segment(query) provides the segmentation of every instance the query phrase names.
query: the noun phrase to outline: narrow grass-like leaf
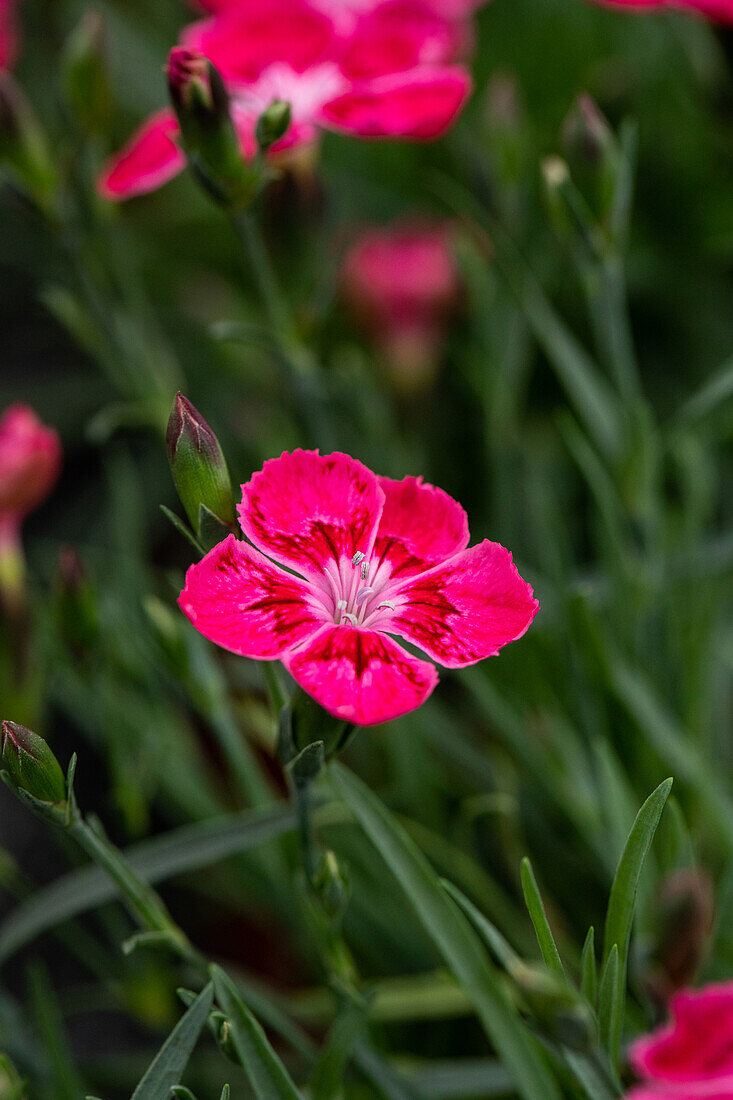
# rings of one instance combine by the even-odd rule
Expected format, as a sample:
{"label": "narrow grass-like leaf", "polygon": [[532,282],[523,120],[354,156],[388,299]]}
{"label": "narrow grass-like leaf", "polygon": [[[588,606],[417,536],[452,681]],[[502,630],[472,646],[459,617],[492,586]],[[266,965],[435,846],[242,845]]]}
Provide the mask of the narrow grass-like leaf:
{"label": "narrow grass-like leaf", "polygon": [[529,858],[525,857],[521,864],[521,880],[525,900],[535,931],[542,956],[546,966],[557,973],[564,974],[564,968],[551,931],[533,869]]}
{"label": "narrow grass-like leaf", "polygon": [[355,1045],[366,1024],[366,1013],[367,1005],[354,1002],[345,1005],[336,1017],[319,1058],[310,1082],[310,1094],[319,1100],[335,1100],[341,1094],[344,1082],[344,1075]]}
{"label": "narrow grass-like leaf", "polygon": [[478,1096],[485,1100],[494,1097],[505,1097],[512,1094],[512,1082],[505,1068],[495,1060],[487,1059],[462,1059],[458,1060],[437,1061],[431,1060],[421,1064],[410,1073],[410,1081],[420,1088],[422,1095],[428,1100],[461,1100]]}
{"label": "narrow grass-like leaf", "polygon": [[602,1063],[600,1052],[586,1055],[566,1050],[564,1054],[565,1059],[576,1077],[586,1091],[589,1100],[614,1100],[621,1096],[621,1089],[613,1080],[612,1071]]}
{"label": "narrow grass-like leaf", "polygon": [[518,1091],[526,1100],[560,1100],[558,1087],[510,1002],[480,941],[460,910],[442,890],[437,875],[408,835],[375,795],[355,776],[339,764],[331,764],[331,775],[337,790],[391,870],[412,904],[423,926],[459,982],[463,985],[471,998],[484,1028],[513,1077]]}
{"label": "narrow grass-like leaf", "polygon": [[612,886],[606,918],[604,937],[604,975],[612,951],[615,947],[618,952],[617,976],[618,984],[612,1026],[610,1051],[615,1066],[623,1025],[628,951],[638,886],[645,861],[673,783],[671,778],[661,783],[643,804],[632,827],[625,847],[620,859]]}
{"label": "narrow grass-like leaf", "polygon": [[587,934],[582,951],[581,962],[581,990],[591,1006],[595,1009],[598,992],[598,981],[597,964],[595,952],[595,928],[591,926]]}
{"label": "narrow grass-like leaf", "polygon": [[232,1043],[258,1100],[301,1100],[300,1095],[282,1062],[271,1046],[261,1026],[243,1002],[234,983],[220,967],[213,965],[210,969],[215,989],[217,1003],[230,1021]]}
{"label": "narrow grass-like leaf", "polygon": [[168,1100],[173,1086],[178,1084],[206,1022],[213,1000],[213,984],[209,983],[189,1008],[168,1037],[133,1093],[132,1100]]}
{"label": "narrow grass-like leaf", "polygon": [[441,879],[440,884],[465,913],[493,954],[504,967],[508,967],[511,963],[519,961],[519,957],[502,934],[458,888],[447,880]]}
{"label": "narrow grass-like leaf", "polygon": [[[126,849],[123,854],[128,864],[148,883],[154,883],[211,865],[227,857],[250,850],[294,828],[295,819],[290,807],[279,806],[265,811],[250,811],[183,827]],[[59,878],[48,887],[36,893],[14,910],[0,926],[0,964],[32,939],[68,919],[117,897],[116,886],[98,866],[85,866]]]}
{"label": "narrow grass-like leaf", "polygon": [[221,1095],[220,1100],[230,1100],[231,1089],[229,1084],[224,1084]]}
{"label": "narrow grass-like leaf", "polygon": [[616,1024],[619,1014],[619,954],[618,945],[614,944],[608,956],[602,972],[599,990],[598,1003],[599,1034],[602,1047],[607,1051],[611,1058],[615,1058],[615,1037]]}
{"label": "narrow grass-like leaf", "polygon": [[82,1086],[71,1056],[57,999],[44,965],[37,962],[29,966],[30,996],[35,1022],[40,1037],[42,1050],[41,1061],[45,1057],[50,1073],[50,1079],[53,1086],[53,1094],[56,1100],[76,1100],[82,1092]]}
{"label": "narrow grass-like leaf", "polygon": [[364,1041],[357,1044],[354,1050],[354,1060],[361,1072],[372,1084],[384,1100],[428,1100],[424,1092],[414,1083],[408,1080],[394,1069],[369,1043]]}

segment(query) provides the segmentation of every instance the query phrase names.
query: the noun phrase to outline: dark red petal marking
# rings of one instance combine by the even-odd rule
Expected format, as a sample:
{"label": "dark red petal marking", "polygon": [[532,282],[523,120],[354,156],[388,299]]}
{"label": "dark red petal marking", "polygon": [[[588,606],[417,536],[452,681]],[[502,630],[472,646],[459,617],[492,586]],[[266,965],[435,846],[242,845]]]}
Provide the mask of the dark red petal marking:
{"label": "dark red petal marking", "polygon": [[433,567],[466,548],[469,538],[468,524],[465,510],[443,490],[422,482],[422,478],[408,477],[401,481],[380,477],[379,483],[385,495],[385,502],[375,544],[373,571],[384,561],[390,564],[392,577],[402,580]]}
{"label": "dark red petal marking", "polygon": [[436,685],[438,677],[434,666],[409,654],[385,634],[344,626],[324,627],[308,644],[285,656],[284,663],[297,682],[329,713],[360,726],[366,726],[388,721],[415,709],[425,701]]}
{"label": "dark red petal marking", "polygon": [[297,450],[265,463],[263,469],[242,487],[243,496],[239,511],[243,532],[263,551],[305,575],[322,580],[325,565],[344,558],[351,559],[358,552],[369,555],[383,506],[384,496],[373,473],[361,463],[347,455],[339,453],[323,456],[316,451]]}
{"label": "dark red petal marking", "polygon": [[199,632],[216,644],[237,654],[257,659],[275,659],[319,629],[323,621],[308,603],[309,589],[302,580],[283,571],[246,543],[230,536],[188,569],[184,590],[179,598],[180,607]]}
{"label": "dark red petal marking", "polygon": [[500,545],[487,540],[458,554],[447,562],[407,582],[397,593],[400,605],[394,619],[394,630],[447,667],[462,667],[496,654],[505,645],[521,636],[531,623],[539,607],[530,587],[520,576],[509,552]]}

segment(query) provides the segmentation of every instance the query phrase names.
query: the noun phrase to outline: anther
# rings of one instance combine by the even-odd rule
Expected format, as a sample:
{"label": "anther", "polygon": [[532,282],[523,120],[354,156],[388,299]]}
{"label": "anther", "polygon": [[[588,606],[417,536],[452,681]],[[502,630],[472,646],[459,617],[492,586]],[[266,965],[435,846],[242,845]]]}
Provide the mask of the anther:
{"label": "anther", "polygon": [[369,562],[363,561],[361,564],[361,579],[366,580],[368,576],[370,567]]}
{"label": "anther", "polygon": [[370,587],[366,587],[359,590],[356,595],[355,600],[356,605],[358,605],[365,601],[366,599],[374,593],[374,589]]}
{"label": "anther", "polygon": [[388,608],[394,611],[395,609],[395,604],[392,600],[387,600],[377,605],[377,609]]}
{"label": "anther", "polygon": [[354,555],[352,559],[352,565],[357,566],[363,561],[365,556],[363,552],[358,551]]}
{"label": "anther", "polygon": [[353,614],[344,612],[341,617],[342,624],[344,620],[348,620],[352,626],[357,626],[357,619]]}

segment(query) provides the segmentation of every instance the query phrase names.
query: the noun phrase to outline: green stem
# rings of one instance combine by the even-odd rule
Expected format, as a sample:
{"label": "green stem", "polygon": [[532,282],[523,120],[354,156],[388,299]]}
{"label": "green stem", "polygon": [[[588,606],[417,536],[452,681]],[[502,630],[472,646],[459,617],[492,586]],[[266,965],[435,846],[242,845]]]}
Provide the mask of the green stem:
{"label": "green stem", "polygon": [[287,346],[297,344],[292,320],[281,289],[267,248],[254,215],[250,210],[234,215],[234,221],[243,243],[271,326],[280,341]]}
{"label": "green stem", "polygon": [[313,889],[317,865],[317,847],[313,821],[312,782],[293,782],[293,797],[298,820],[298,824],[304,873],[309,887]]}

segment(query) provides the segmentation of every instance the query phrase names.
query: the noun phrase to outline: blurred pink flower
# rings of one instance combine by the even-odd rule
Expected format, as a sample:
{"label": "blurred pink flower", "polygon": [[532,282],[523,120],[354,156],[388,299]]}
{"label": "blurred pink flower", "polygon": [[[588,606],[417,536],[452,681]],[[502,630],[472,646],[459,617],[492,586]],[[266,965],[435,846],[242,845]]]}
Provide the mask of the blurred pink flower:
{"label": "blurred pink flower", "polygon": [[51,491],[57,479],[61,464],[61,447],[58,435],[55,431],[43,425],[30,407],[19,404],[8,408],[0,419],[0,543],[17,543],[22,522],[26,515],[37,507]]}
{"label": "blurred pink flower", "polygon": [[619,6],[640,11],[658,8],[664,8],[694,11],[714,20],[725,22],[733,22],[733,0],[599,0],[609,6]]}
{"label": "blurred pink flower", "polygon": [[446,226],[408,224],[365,233],[349,252],[344,262],[342,279],[345,296],[401,383],[418,385],[433,374],[440,353],[446,321],[457,303],[460,289],[459,275],[450,246],[449,230]]}
{"label": "blurred pink flower", "polygon": [[450,668],[463,667],[493,655],[528,629],[539,606],[505,548],[487,540],[470,548],[467,517],[460,505],[444,492],[411,476],[400,482],[377,476],[351,456],[298,450],[270,461],[244,487],[239,513],[242,530],[253,545],[231,535],[190,568],[178,604],[202,635],[234,653],[258,660],[281,660],[299,685],[329,713],[360,726],[389,721],[422,705],[439,680],[433,663],[415,657],[394,640],[393,635],[423,650],[430,658]]}
{"label": "blurred pink flower", "polygon": [[687,990],[674,995],[670,1000],[671,1022],[635,1043],[631,1051],[631,1062],[644,1083],[627,1094],[627,1100],[729,1100],[733,1097],[733,981],[724,984],[710,985],[698,991]]}
{"label": "blurred pink flower", "polygon": [[[405,23],[384,32],[370,24],[359,23],[350,35],[340,34],[333,20],[307,0],[261,0],[255,5],[237,6],[186,28],[181,39],[186,47],[207,56],[220,72],[230,92],[232,114],[244,156],[252,156],[256,150],[254,135],[256,119],[275,98],[289,101],[292,109],[291,128],[272,153],[314,142],[321,127],[363,138],[400,138],[427,142],[440,136],[453,122],[470,93],[470,76],[462,66],[441,61],[423,29]],[[186,160],[177,140],[179,127],[171,109],[154,114],[107,165],[99,182],[100,192],[110,199],[122,199],[157,188],[182,170]]]}
{"label": "blurred pink flower", "polygon": [[16,14],[16,6],[17,0],[0,0],[0,70],[10,68],[14,62],[16,57],[19,43],[19,33]]}

